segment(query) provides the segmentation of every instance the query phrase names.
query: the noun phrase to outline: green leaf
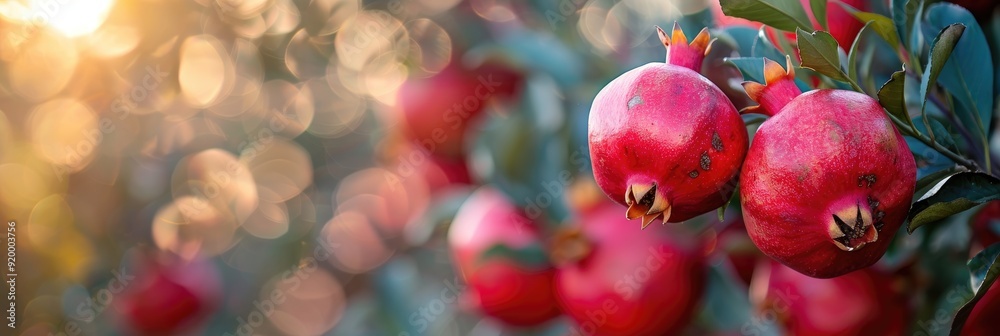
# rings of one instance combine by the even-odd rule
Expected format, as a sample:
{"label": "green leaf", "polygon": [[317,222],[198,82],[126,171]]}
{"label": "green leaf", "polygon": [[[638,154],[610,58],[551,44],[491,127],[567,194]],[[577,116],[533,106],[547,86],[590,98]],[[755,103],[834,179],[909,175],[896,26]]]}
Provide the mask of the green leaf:
{"label": "green leaf", "polygon": [[858,33],[855,38],[849,52],[848,57],[848,77],[854,82],[858,82],[857,69],[856,61],[863,35],[871,26],[873,22],[869,20],[862,28]]}
{"label": "green leaf", "polygon": [[970,130],[977,129],[980,136],[985,140],[991,128],[990,124],[994,105],[994,64],[985,34],[973,15],[967,10],[959,6],[947,3],[938,3],[926,8],[926,19],[923,24],[925,35],[932,34],[943,27],[957,23],[962,24],[965,28],[940,74],[939,84],[955,97],[960,104],[973,113],[964,113],[958,114],[962,123]]}
{"label": "green leaf", "polygon": [[479,256],[476,264],[481,265],[489,261],[497,259],[503,259],[515,261],[518,265],[533,269],[547,268],[551,266],[547,255],[543,247],[539,244],[533,244],[517,249],[512,248],[502,243],[498,243],[490,247]]}
{"label": "green leaf", "polygon": [[958,173],[951,169],[943,169],[938,171],[931,173],[921,178],[916,182],[916,186],[914,190],[918,192],[924,190],[932,185],[936,185],[939,181],[943,179],[951,176]]}
{"label": "green leaf", "polygon": [[802,62],[802,67],[811,69],[817,72],[839,81],[848,81],[849,79],[840,66],[838,47],[836,40],[828,33],[823,31],[815,31],[812,34],[800,29],[796,31],[799,51]]}
{"label": "green leaf", "polygon": [[751,57],[762,57],[770,59],[779,63],[780,64],[784,64],[785,54],[778,50],[773,41],[770,41],[766,34],[765,27],[761,27],[758,31],[751,50]]}
{"label": "green leaf", "polygon": [[971,281],[972,288],[975,294],[957,313],[952,324],[950,336],[959,336],[965,323],[975,306],[991,287],[1000,274],[1000,244],[993,244],[979,253],[969,261],[968,265],[971,272]]}
{"label": "green leaf", "polygon": [[956,148],[954,140],[951,134],[940,121],[936,118],[931,117],[929,120],[931,128],[936,137],[938,143],[947,148],[952,149]]}
{"label": "green leaf", "polygon": [[725,62],[732,64],[742,73],[744,81],[752,81],[760,83],[764,83],[764,78],[763,69],[765,63],[763,57],[739,57],[737,58],[726,58]]}
{"label": "green leaf", "polygon": [[[922,100],[921,107],[921,114],[925,123],[925,126],[929,126],[925,111],[928,100],[930,89],[936,85],[938,78],[945,63],[948,59],[962,35],[965,29],[965,25],[956,23],[948,26],[941,30],[932,43],[932,47],[928,62],[921,80],[920,92],[920,96]],[[931,139],[935,141],[935,135],[933,129],[929,129]]]}
{"label": "green leaf", "polygon": [[728,16],[732,16],[760,22],[778,29],[788,31],[794,31],[798,28],[811,30],[813,28],[803,7],[799,0],[719,0],[724,14]]}
{"label": "green leaf", "polygon": [[926,224],[937,221],[952,215],[969,209],[977,205],[994,200],[1000,199],[1000,180],[987,174],[975,172],[963,172],[948,177],[940,181],[911,207],[908,217],[909,223],[908,232],[912,232],[916,229]]}
{"label": "green leaf", "polygon": [[821,29],[827,30],[827,0],[810,0],[810,6],[813,16],[820,25]]}
{"label": "green leaf", "polygon": [[845,4],[841,3],[842,6],[849,11],[859,20],[863,22],[871,23],[873,28],[877,34],[895,50],[899,47],[899,37],[892,19],[879,14],[859,11]]}
{"label": "green leaf", "polygon": [[909,0],[892,0],[890,5],[892,20],[896,29],[898,39],[902,41],[907,41],[908,22],[913,12],[908,12],[909,6]]}
{"label": "green leaf", "polygon": [[897,71],[892,74],[890,78],[878,91],[877,95],[879,103],[885,108],[888,113],[901,121],[907,122],[911,127],[915,127],[912,120],[909,116],[906,107],[904,99],[905,74],[905,64],[903,70]]}

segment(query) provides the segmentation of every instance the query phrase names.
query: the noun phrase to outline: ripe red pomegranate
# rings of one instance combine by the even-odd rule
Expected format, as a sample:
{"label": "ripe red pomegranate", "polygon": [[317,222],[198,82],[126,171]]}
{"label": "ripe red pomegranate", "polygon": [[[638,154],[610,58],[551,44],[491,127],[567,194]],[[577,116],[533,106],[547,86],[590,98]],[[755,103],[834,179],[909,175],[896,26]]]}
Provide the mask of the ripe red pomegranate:
{"label": "ripe red pomegranate", "polygon": [[831,279],[820,279],[809,277],[777,263],[766,264],[755,274],[751,288],[751,299],[762,318],[774,319],[784,328],[788,335],[864,335],[881,336],[902,335],[907,329],[909,315],[906,300],[894,290],[891,277],[872,269],[864,269]]}
{"label": "ripe red pomegranate", "polygon": [[996,335],[996,328],[997,318],[1000,317],[1000,286],[995,281],[994,283],[973,309],[968,318],[962,330],[961,335],[966,336],[981,336]]}
{"label": "ripe red pomegranate", "polygon": [[543,250],[538,228],[498,191],[484,186],[472,194],[461,207],[450,228],[448,239],[457,268],[468,287],[465,298],[483,313],[515,326],[529,326],[544,322],[560,314],[553,291],[554,270],[546,260],[529,264],[501,255],[485,255],[486,252],[500,245],[515,251],[525,251],[529,249]]}
{"label": "ripe red pomegranate", "polygon": [[698,72],[711,43],[707,29],[703,29],[690,44],[676,23],[670,37],[661,29],[657,28],[661,40],[667,48],[667,62],[647,64],[626,72],[606,85],[596,96],[591,109],[588,124],[590,152],[596,181],[607,196],[628,207],[626,215],[629,219],[642,218],[643,229],[659,216],[665,222],[680,222],[719,207],[730,198],[733,189],[730,183],[736,178],[748,145],[747,133],[741,118],[733,105],[720,89]]}
{"label": "ripe red pomegranate", "polygon": [[403,83],[397,92],[397,105],[402,115],[406,134],[409,139],[429,152],[440,155],[457,156],[462,152],[465,140],[465,132],[483,110],[499,84],[487,82],[479,83],[477,77],[457,65],[452,64],[429,78],[412,78]]}
{"label": "ripe red pomegranate", "polygon": [[802,94],[793,81],[794,75],[787,58],[788,70],[768,59],[764,68],[767,86],[752,82],[743,83],[748,95],[761,105],[744,110],[771,116],[758,130],[747,155],[740,181],[743,216],[750,237],[763,253],[806,275],[822,278],[834,277],[872,265],[883,255],[907,214],[915,185],[915,163],[906,143],[875,100],[861,93],[834,89],[815,90]]}
{"label": "ripe red pomegranate", "polygon": [[577,324],[576,335],[667,335],[679,333],[693,318],[706,282],[706,275],[702,247],[692,239],[684,240],[666,230],[651,232],[620,229],[628,220],[621,217],[619,206],[607,202],[584,219],[577,231],[572,231],[577,255],[559,268],[556,277],[556,290],[559,302],[563,309]]}
{"label": "ripe red pomegranate", "polygon": [[219,304],[219,275],[206,261],[184,261],[162,257],[148,258],[142,264],[135,267],[136,273],[133,279],[126,285],[121,297],[116,299],[117,309],[122,315],[125,329],[129,334],[148,335],[172,335],[192,333]]}
{"label": "ripe red pomegranate", "polygon": [[992,201],[983,207],[973,218],[971,222],[974,237],[977,243],[984,248],[996,243],[1000,242],[1000,201]]}

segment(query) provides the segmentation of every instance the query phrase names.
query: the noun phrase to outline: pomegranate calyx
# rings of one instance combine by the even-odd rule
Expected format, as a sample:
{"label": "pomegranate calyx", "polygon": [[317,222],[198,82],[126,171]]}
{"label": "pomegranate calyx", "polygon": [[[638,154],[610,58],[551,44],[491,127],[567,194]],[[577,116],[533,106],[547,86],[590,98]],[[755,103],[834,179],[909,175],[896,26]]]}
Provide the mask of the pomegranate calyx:
{"label": "pomegranate calyx", "polygon": [[711,38],[707,28],[703,28],[690,43],[677,22],[675,21],[671,34],[669,36],[660,26],[655,26],[659,38],[667,50],[666,63],[684,67],[700,73],[703,59],[710,52],[712,43],[716,40]]}
{"label": "pomegranate calyx", "polygon": [[871,211],[860,204],[856,204],[852,210],[850,207],[842,209],[832,214],[832,218],[828,228],[829,233],[835,245],[842,250],[847,251],[852,251],[857,250],[863,247],[867,244],[877,241],[878,237],[878,231],[873,222]]}
{"label": "pomegranate calyx", "polygon": [[557,230],[553,235],[550,246],[550,258],[555,265],[562,266],[573,264],[583,259],[589,255],[593,249],[591,242],[583,233],[581,229],[574,226]]}
{"label": "pomegranate calyx", "polygon": [[772,117],[796,97],[802,93],[794,81],[795,76],[790,57],[786,54],[786,65],[784,68],[775,61],[765,58],[764,73],[765,84],[749,81],[743,82],[742,84],[748,96],[760,105],[743,108],[740,112],[744,114],[749,113],[755,113],[762,114]]}
{"label": "pomegranate calyx", "polygon": [[644,229],[658,217],[663,216],[662,220],[664,224],[669,220],[671,213],[671,206],[664,196],[657,192],[657,184],[654,182],[649,184],[635,183],[629,186],[626,192],[626,203],[629,207],[626,213],[626,218],[630,220],[642,218],[642,224],[641,228]]}

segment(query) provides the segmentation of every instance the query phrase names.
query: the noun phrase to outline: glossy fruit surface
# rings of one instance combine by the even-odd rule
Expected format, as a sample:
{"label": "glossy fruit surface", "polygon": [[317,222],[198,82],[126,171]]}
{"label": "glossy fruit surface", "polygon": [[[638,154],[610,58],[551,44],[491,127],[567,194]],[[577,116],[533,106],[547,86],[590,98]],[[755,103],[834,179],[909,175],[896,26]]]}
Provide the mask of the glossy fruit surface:
{"label": "glossy fruit surface", "polygon": [[740,179],[741,203],[748,234],[763,253],[800,272],[814,277],[827,278],[842,275],[874,264],[885,252],[908,212],[915,185],[916,166],[907,144],[875,100],[863,94],[845,90],[816,90],[801,94],[792,80],[793,74],[771,60],[766,67],[768,85],[749,82],[744,84],[750,97],[762,105],[747,110],[771,116],[758,130],[748,153]]}
{"label": "glossy fruit surface", "polygon": [[591,108],[588,124],[589,144],[595,178],[602,190],[612,199],[629,207],[626,216],[630,219],[642,218],[642,228],[661,216],[664,222],[680,222],[719,207],[728,200],[734,189],[733,183],[747,149],[747,132],[734,106],[718,87],[697,72],[710,44],[707,30],[703,30],[689,45],[682,31],[675,25],[671,38],[658,29],[662,43],[668,46],[668,63],[650,63],[626,72],[605,86],[596,97]]}

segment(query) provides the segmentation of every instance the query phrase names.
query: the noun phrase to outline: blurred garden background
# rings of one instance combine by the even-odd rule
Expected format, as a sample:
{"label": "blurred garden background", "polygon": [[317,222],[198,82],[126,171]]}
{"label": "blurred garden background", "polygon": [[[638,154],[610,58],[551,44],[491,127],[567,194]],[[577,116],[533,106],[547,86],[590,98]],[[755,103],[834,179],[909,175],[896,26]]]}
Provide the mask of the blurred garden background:
{"label": "blurred garden background", "polygon": [[[740,70],[725,62],[725,57],[779,57],[788,38],[760,31],[758,24],[723,17],[717,0],[381,0],[13,0],[0,2],[0,214],[16,241],[16,278],[16,328],[1,327],[4,335],[556,335],[590,334],[564,315],[532,326],[514,326],[480,313],[449,247],[448,230],[462,203],[482,186],[498,191],[534,226],[579,222],[609,201],[593,182],[587,142],[587,119],[592,99],[609,80],[638,65],[663,61],[666,54],[653,26],[671,27],[676,21],[690,38],[706,26],[717,39],[702,71],[741,108],[752,104],[742,91]],[[738,205],[721,214],[713,212],[676,226],[701,240],[705,288],[684,335],[782,335],[782,305],[763,304],[766,286],[754,292],[754,270],[764,263],[742,230]],[[968,281],[967,258],[988,244],[972,238],[972,230],[997,230],[995,205],[979,227],[970,224],[983,207],[949,218],[939,231],[901,232],[891,250],[874,269],[893,280],[891,290],[911,294],[903,304],[872,309],[909,311],[903,332],[931,335],[947,334],[949,318],[939,323],[940,311],[953,312]],[[871,44],[858,63],[864,89],[877,88],[900,66],[891,49],[869,32],[860,39]],[[968,0],[996,61],[1000,27],[995,2]],[[917,159],[921,177],[955,164],[935,156]],[[864,10],[890,16],[890,1],[871,1]],[[998,150],[1000,139],[991,128],[989,143]],[[630,222],[620,230],[639,230],[639,222]],[[760,120],[746,117],[751,133]],[[809,84],[833,88],[830,81]]]}

